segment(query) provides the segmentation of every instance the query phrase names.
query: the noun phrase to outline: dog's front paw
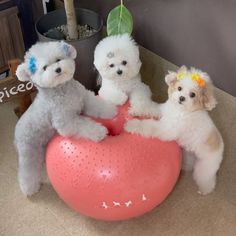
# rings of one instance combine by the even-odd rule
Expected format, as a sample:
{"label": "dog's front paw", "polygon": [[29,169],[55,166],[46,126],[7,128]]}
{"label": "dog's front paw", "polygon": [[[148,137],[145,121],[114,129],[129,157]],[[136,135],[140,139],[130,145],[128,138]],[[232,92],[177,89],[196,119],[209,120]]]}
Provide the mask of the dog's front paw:
{"label": "dog's front paw", "polygon": [[131,106],[129,109],[129,114],[133,116],[144,116],[144,113],[141,106]]}
{"label": "dog's front paw", "polygon": [[76,135],[80,138],[85,138],[93,141],[98,142],[104,139],[108,133],[108,132],[107,128],[98,123],[93,122],[95,123],[90,123],[89,126],[78,135]]}
{"label": "dog's front paw", "polygon": [[144,117],[149,118],[155,116],[153,117],[158,117],[157,112],[154,116],[153,112],[151,112],[151,110],[144,106],[133,106],[129,108],[129,114],[133,116]]}
{"label": "dog's front paw", "polygon": [[29,197],[33,195],[39,191],[41,186],[41,182],[37,180],[32,179],[34,178],[29,178],[26,182],[26,180],[19,179],[20,188],[22,192],[25,196]]}
{"label": "dog's front paw", "polygon": [[161,115],[160,109],[158,109],[158,105],[155,103],[151,103],[149,104],[138,104],[132,105],[129,109],[129,114],[133,116],[145,117],[148,118],[152,117],[160,119]]}
{"label": "dog's front paw", "polygon": [[92,140],[96,142],[98,142],[102,140],[107,136],[108,132],[107,128],[101,125],[97,125],[96,129],[95,127],[94,130],[94,134],[92,138],[89,138]]}
{"label": "dog's front paw", "polygon": [[115,117],[117,115],[118,111],[116,106],[112,104],[106,104],[104,107],[103,111],[100,117],[106,119],[111,119]]}
{"label": "dog's front paw", "polygon": [[120,94],[114,94],[110,96],[109,101],[110,101],[114,104],[117,105],[121,105],[126,104],[124,103],[128,100],[128,96],[127,95],[123,93],[118,93]]}
{"label": "dog's front paw", "polygon": [[132,119],[134,120],[131,120],[126,123],[124,128],[127,132],[132,133],[138,134],[140,129],[140,125],[142,123],[140,123],[141,121],[137,119]]}

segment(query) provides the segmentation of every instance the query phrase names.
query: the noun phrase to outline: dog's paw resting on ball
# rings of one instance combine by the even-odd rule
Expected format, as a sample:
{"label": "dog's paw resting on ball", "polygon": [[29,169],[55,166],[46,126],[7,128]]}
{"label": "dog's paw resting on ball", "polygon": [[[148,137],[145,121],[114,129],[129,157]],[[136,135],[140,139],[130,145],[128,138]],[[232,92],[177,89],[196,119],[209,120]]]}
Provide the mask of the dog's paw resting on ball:
{"label": "dog's paw resting on ball", "polygon": [[136,116],[141,116],[145,115],[152,116],[159,116],[158,111],[158,105],[151,100],[151,92],[148,86],[141,81],[140,71],[141,63],[139,56],[139,49],[135,42],[127,33],[123,35],[117,35],[108,37],[102,40],[96,47],[94,55],[94,64],[98,71],[101,77],[101,88],[99,91],[99,96],[116,105],[123,105],[126,101],[130,100],[130,107],[129,114]]}
{"label": "dog's paw resting on ball", "polygon": [[102,140],[107,135],[107,129],[103,126],[87,117],[81,115],[81,113],[87,116],[92,116],[98,118],[112,118],[117,114],[116,107],[95,96],[93,92],[87,90],[77,81],[72,78],[75,70],[75,64],[74,60],[77,54],[75,48],[64,42],[50,42],[46,43],[39,43],[35,45],[26,53],[24,61],[17,69],[16,73],[19,80],[24,81],[32,81],[39,91],[34,101],[18,122],[15,129],[15,142],[19,157],[19,169],[18,176],[21,189],[24,194],[28,196],[33,194],[39,190],[41,182],[41,171],[45,153],[45,148],[49,140],[56,132],[63,136],[73,136],[98,141]]}
{"label": "dog's paw resting on ball", "polygon": [[168,87],[169,100],[165,103],[160,105],[161,115],[160,121],[150,119],[148,120],[132,120],[127,123],[125,128],[128,132],[140,134],[146,137],[157,137],[165,141],[169,141],[176,140],[189,154],[184,156],[184,169],[189,170],[193,170],[193,177],[199,188],[199,193],[204,195],[213,191],[216,183],[216,175],[221,163],[223,156],[223,152],[224,146],[222,138],[218,130],[214,124],[207,111],[212,110],[216,105],[216,101],[213,92],[213,85],[208,75],[202,71],[192,68],[189,71],[184,65],[177,72],[170,72],[165,78]]}

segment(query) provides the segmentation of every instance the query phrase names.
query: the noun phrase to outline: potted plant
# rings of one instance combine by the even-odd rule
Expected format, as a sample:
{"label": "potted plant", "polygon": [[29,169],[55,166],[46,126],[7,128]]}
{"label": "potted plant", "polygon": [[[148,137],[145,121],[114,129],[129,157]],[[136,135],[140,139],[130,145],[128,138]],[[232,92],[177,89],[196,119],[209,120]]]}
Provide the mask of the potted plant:
{"label": "potted plant", "polygon": [[[93,53],[95,48],[97,44],[102,38],[102,33],[103,21],[101,17],[96,13],[87,9],[83,9],[81,8],[75,9],[73,4],[73,0],[64,0],[65,5],[65,9],[59,9],[48,13],[41,17],[36,23],[36,30],[38,37],[40,41],[65,40],[76,48],[78,52],[78,55],[76,59],[76,71],[74,77],[82,83],[85,87],[89,89],[94,90],[96,86],[96,72],[93,68]],[[81,26],[77,27],[81,28],[82,26],[81,32],[76,31],[77,23]],[[63,33],[68,33],[68,35],[63,35]],[[83,37],[80,35],[83,34]]]}
{"label": "potted plant", "polygon": [[[88,9],[74,8],[74,0],[64,0],[65,9],[61,9],[50,12],[40,18],[36,24],[36,31],[40,41],[65,40],[76,48],[78,52],[78,55],[76,59],[76,66],[75,79],[79,80],[86,88],[93,90],[96,88],[96,72],[93,68],[93,56],[94,50],[97,44],[102,38],[103,19],[98,14]],[[130,13],[121,0],[120,5],[113,9],[109,14],[107,24],[107,31],[109,35],[128,32],[131,33],[133,24],[132,17]]]}
{"label": "potted plant", "polygon": [[132,16],[130,12],[125,6],[123,2],[123,0],[120,0],[120,5],[119,5],[110,11],[110,12],[107,19],[107,34],[108,36],[122,34],[127,33],[131,35],[133,30],[133,20]]}

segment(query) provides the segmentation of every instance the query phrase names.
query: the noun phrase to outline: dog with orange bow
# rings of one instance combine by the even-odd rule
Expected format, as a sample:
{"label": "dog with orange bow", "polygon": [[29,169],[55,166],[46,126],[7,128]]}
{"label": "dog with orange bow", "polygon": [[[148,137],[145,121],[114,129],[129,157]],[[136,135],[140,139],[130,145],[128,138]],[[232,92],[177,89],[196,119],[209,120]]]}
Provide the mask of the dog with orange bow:
{"label": "dog with orange bow", "polygon": [[148,137],[156,137],[166,141],[176,141],[188,154],[184,156],[184,169],[189,170],[193,170],[193,177],[199,188],[199,193],[204,195],[213,191],[216,183],[216,174],[223,158],[224,143],[220,133],[214,124],[208,113],[211,110],[216,106],[216,100],[213,92],[214,88],[211,80],[208,74],[194,68],[188,70],[184,65],[176,72],[171,72],[164,78],[168,86],[168,92],[169,98],[166,103],[160,105],[161,118],[159,121],[151,119],[145,120],[132,120],[127,122],[125,129],[129,132],[139,134]]}

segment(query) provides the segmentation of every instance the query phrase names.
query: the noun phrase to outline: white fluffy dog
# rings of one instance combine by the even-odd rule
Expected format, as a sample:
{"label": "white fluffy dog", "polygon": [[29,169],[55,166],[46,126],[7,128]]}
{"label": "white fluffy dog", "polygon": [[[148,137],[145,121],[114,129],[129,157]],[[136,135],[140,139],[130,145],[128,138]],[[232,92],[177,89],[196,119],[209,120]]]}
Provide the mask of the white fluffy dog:
{"label": "white fluffy dog", "polygon": [[113,118],[116,114],[116,108],[113,104],[108,104],[95,96],[93,92],[86,90],[79,82],[74,80],[73,76],[75,69],[75,64],[74,60],[77,54],[75,48],[64,42],[50,42],[46,43],[39,43],[35,45],[26,53],[24,62],[18,67],[16,73],[19,80],[24,81],[32,81],[39,91],[33,103],[20,119],[17,124],[15,130],[15,142],[19,157],[19,163],[18,178],[22,192],[26,195],[31,195],[35,193],[39,190],[41,182],[41,172],[45,154],[45,150],[47,143],[56,132],[63,136],[73,136],[86,138],[95,141],[100,141],[107,135],[107,129],[103,126],[87,117],[81,115],[81,113],[89,116],[105,118]]}
{"label": "white fluffy dog", "polygon": [[154,116],[158,115],[157,108],[157,104],[151,100],[151,92],[148,86],[141,81],[140,71],[141,63],[139,56],[139,49],[135,42],[128,34],[112,36],[103,39],[97,46],[94,55],[94,64],[100,74],[102,85],[99,91],[99,96],[117,105],[123,105],[130,98],[130,114],[135,115],[147,115]]}
{"label": "white fluffy dog", "polygon": [[[223,156],[223,152],[224,146],[222,138],[218,130],[209,116],[207,111],[211,110],[215,107],[216,103],[213,93],[213,86],[208,74],[193,68],[189,70],[184,66],[179,69],[178,73],[171,72],[164,78],[169,87],[168,91],[169,97],[168,101],[165,103],[160,105],[161,117],[160,121],[149,119],[151,120],[133,120],[126,123],[126,131],[133,133],[137,133],[147,137],[157,137],[168,142],[174,140],[188,152],[195,155],[188,155],[184,157],[185,169],[189,170],[193,168],[193,177],[199,188],[199,192],[202,194],[208,194],[214,190],[216,182],[216,174],[220,166]],[[191,161],[191,156],[196,159],[192,160]]]}

